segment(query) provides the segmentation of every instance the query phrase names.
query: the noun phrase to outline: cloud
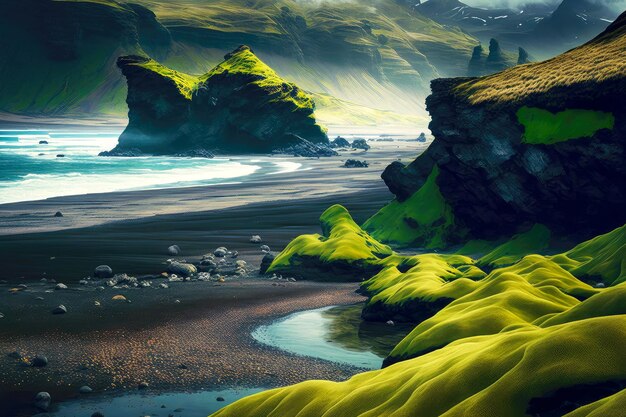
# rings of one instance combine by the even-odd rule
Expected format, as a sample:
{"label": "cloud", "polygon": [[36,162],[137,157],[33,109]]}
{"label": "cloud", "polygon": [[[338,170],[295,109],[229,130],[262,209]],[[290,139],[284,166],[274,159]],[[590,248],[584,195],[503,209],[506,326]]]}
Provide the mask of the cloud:
{"label": "cloud", "polygon": [[[497,8],[502,7],[519,8],[522,6],[530,4],[538,4],[557,5],[563,0],[460,0],[469,5],[487,8]],[[616,13],[620,13],[626,10],[626,0],[591,0],[593,1],[604,4],[615,10]]]}

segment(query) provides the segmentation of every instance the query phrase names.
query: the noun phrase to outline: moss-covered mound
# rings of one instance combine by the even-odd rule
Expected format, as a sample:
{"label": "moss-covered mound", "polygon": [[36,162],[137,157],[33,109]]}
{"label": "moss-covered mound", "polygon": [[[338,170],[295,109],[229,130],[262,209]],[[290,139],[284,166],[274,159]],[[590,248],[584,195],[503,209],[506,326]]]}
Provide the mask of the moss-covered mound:
{"label": "moss-covered mound", "polygon": [[303,235],[296,238],[277,256],[269,267],[266,273],[278,273],[318,280],[362,280],[373,275],[382,268],[381,262],[393,253],[389,247],[378,242],[358,226],[345,208],[339,205],[334,205],[325,211],[320,218],[322,234],[308,235]]}
{"label": "moss-covered mound", "polygon": [[[226,56],[224,61],[203,76],[195,77],[172,70],[150,59],[137,56],[122,57],[117,62],[127,80],[129,89],[127,101],[129,108],[129,124],[120,137],[118,145],[110,154],[126,154],[133,152],[164,154],[203,151],[222,153],[245,153],[266,152],[303,147],[312,152],[320,145],[329,143],[324,129],[316,123],[314,115],[315,106],[312,98],[295,85],[282,79],[255,55],[249,47],[242,46]],[[319,152],[323,154],[326,149],[319,147]]]}
{"label": "moss-covered mound", "polygon": [[345,382],[313,381],[261,393],[241,400],[218,412],[213,416],[381,416],[490,416],[494,417],[620,415],[626,389],[626,368],[622,348],[626,340],[626,282],[606,288],[595,288],[583,282],[574,273],[573,263],[559,263],[575,257],[595,266],[602,276],[616,278],[623,272],[615,266],[623,262],[624,226],[580,245],[564,254],[548,257],[532,254],[507,267],[497,267],[488,276],[481,272],[470,258],[460,255],[420,255],[412,257],[393,255],[381,261],[386,267],[377,276],[363,283],[363,289],[375,299],[384,295],[382,302],[390,304],[421,298],[434,306],[439,299],[449,301],[421,323],[395,347],[382,370],[360,374]]}
{"label": "moss-covered mound", "polygon": [[[545,407],[558,408],[565,404],[564,414],[588,402],[594,403],[603,397],[589,399],[579,396],[558,398],[554,394],[557,390],[587,384],[591,386],[617,380],[626,380],[626,363],[623,359],[622,345],[626,339],[626,315],[580,320],[546,328],[530,326],[494,335],[465,338],[429,354],[393,365],[382,370],[360,374],[345,382],[309,381],[290,387],[267,391],[241,400],[214,414],[215,417],[238,416],[297,417],[392,416],[467,416],[522,417],[528,415],[527,410],[541,398],[550,397],[557,399]],[[615,393],[605,391],[604,396]]]}

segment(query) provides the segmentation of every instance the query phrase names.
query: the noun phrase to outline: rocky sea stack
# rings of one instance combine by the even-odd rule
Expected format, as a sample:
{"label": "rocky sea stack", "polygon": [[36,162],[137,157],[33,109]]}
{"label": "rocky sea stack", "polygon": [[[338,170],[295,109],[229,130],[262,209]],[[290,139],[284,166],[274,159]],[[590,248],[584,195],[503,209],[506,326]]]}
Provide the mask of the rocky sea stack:
{"label": "rocky sea stack", "polygon": [[543,224],[556,233],[578,232],[588,236],[607,231],[624,223],[626,210],[626,170],[625,159],[626,116],[626,13],[593,41],[548,61],[515,67],[494,75],[480,78],[439,79],[432,82],[432,94],[426,101],[432,120],[430,127],[435,139],[427,151],[407,166],[394,161],[381,176],[397,198],[363,226],[378,240],[406,245],[442,247],[466,237],[490,239],[524,230],[537,223]]}
{"label": "rocky sea stack", "polygon": [[262,153],[285,150],[297,154],[299,146],[306,150],[307,154],[315,153],[328,154],[328,139],[324,128],[317,124],[314,115],[315,105],[311,97],[295,85],[282,79],[256,56],[248,46],[241,46],[234,51],[226,55],[223,62],[204,75],[196,77],[172,70],[147,57],[137,56],[122,56],[117,63],[128,82],[129,123],[119,139],[119,144],[111,151],[102,154],[106,156],[146,154],[166,154],[231,153]]}

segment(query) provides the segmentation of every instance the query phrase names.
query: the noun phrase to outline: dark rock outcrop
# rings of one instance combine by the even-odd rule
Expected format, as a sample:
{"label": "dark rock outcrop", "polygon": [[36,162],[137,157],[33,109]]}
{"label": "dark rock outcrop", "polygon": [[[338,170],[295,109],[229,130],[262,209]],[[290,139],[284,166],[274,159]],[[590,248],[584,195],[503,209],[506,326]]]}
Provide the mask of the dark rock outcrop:
{"label": "dark rock outcrop", "polygon": [[129,124],[121,136],[115,149],[102,155],[131,155],[137,152],[151,154],[176,154],[209,157],[214,153],[264,153],[279,150],[297,154],[323,156],[335,154],[328,147],[328,139],[323,128],[316,123],[314,116],[314,103],[311,97],[296,86],[283,80],[270,68],[257,58],[249,47],[242,46],[226,56],[223,62],[203,76],[194,77],[171,70],[148,58],[137,56],[127,56],[119,58],[118,65],[127,79],[128,89]]}
{"label": "dark rock outcrop", "polygon": [[[626,153],[624,139],[626,133],[626,60],[622,59],[626,43],[626,13],[601,35],[589,43],[549,61],[517,67],[486,78],[439,79],[432,82],[432,94],[427,100],[427,107],[432,117],[430,127],[435,139],[427,151],[406,167],[397,161],[386,168],[382,178],[400,202],[406,200],[422,186],[436,163],[440,172],[437,183],[444,198],[452,206],[457,224],[468,228],[474,237],[491,238],[513,233],[525,224],[541,223],[558,233],[599,234],[626,222]],[[522,107],[540,109],[555,118],[559,113],[572,109],[586,113],[601,112],[615,118],[612,128],[598,128],[590,135],[575,135],[559,143],[526,141],[529,127],[521,123],[518,113]],[[570,121],[563,125],[555,127],[556,131],[567,130]],[[594,62],[605,62],[605,67],[596,67]]]}

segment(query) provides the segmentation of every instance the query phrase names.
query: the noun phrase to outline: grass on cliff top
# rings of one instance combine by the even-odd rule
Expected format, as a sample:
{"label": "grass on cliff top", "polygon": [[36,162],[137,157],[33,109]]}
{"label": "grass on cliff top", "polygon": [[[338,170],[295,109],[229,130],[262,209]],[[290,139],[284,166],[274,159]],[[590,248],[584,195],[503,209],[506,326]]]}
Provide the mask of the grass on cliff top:
{"label": "grass on cliff top", "polygon": [[166,67],[152,59],[144,63],[138,63],[132,64],[146,69],[173,81],[182,95],[188,99],[191,99],[192,93],[198,82],[198,78],[194,76],[176,71]]}
{"label": "grass on cliff top", "polygon": [[524,417],[531,399],[547,395],[561,388],[584,384],[590,384],[626,378],[626,363],[623,359],[623,344],[626,338],[626,315],[587,319],[545,328],[527,327],[498,334],[460,339],[437,351],[378,370],[359,374],[344,382],[308,381],[293,386],[266,391],[240,400],[215,413],[213,417],[244,416],[284,417],[288,416],[309,417],[357,417],[392,416],[448,417],[473,416]]}
{"label": "grass on cliff top", "polygon": [[604,129],[613,129],[615,122],[615,118],[613,114],[604,112],[578,109],[572,109],[559,112],[555,114],[543,109],[537,108],[530,108],[525,106],[517,111],[517,117],[519,122],[524,126],[525,130],[522,140],[524,143],[535,144],[553,144],[573,139],[591,137],[599,130]]}
{"label": "grass on cliff top", "polygon": [[423,186],[410,197],[402,202],[395,200],[384,207],[363,224],[363,228],[369,232],[373,237],[380,241],[402,246],[418,245],[431,249],[445,247],[452,235],[459,233],[455,226],[455,219],[451,206],[446,202],[437,185],[437,178],[439,174],[439,169],[436,164]]}
{"label": "grass on cliff top", "polygon": [[330,266],[335,262],[346,264],[377,264],[380,260],[394,254],[389,247],[378,242],[359,227],[354,221],[346,209],[339,205],[334,205],[325,211],[320,218],[322,234],[302,235],[294,239],[275,259],[270,266],[267,272],[285,272],[290,271],[302,265],[302,259],[313,260],[321,267]]}
{"label": "grass on cliff top", "polygon": [[297,109],[306,109],[312,111],[315,109],[315,104],[311,96],[292,83],[287,82],[277,75],[275,71],[258,58],[249,47],[245,46],[239,48],[235,51],[227,55],[225,60],[199,79],[200,84],[210,81],[211,77],[223,74],[227,74],[235,76],[242,75],[253,75],[259,78],[252,82],[252,83],[269,93],[275,96],[271,101],[278,102],[283,102],[288,101],[295,105]]}
{"label": "grass on cliff top", "polygon": [[530,96],[549,93],[553,89],[576,85],[580,86],[581,96],[593,97],[602,91],[596,84],[604,81],[622,79],[626,78],[626,17],[622,16],[602,34],[586,44],[543,62],[520,65],[496,74],[468,81],[459,85],[456,90],[458,94],[468,99],[471,104],[490,103],[514,103],[519,102]]}

